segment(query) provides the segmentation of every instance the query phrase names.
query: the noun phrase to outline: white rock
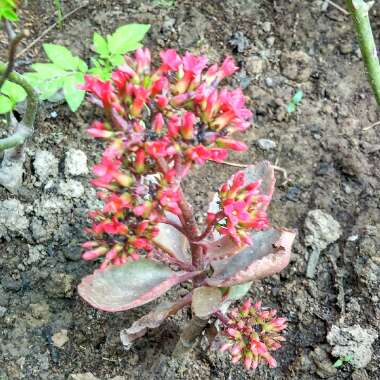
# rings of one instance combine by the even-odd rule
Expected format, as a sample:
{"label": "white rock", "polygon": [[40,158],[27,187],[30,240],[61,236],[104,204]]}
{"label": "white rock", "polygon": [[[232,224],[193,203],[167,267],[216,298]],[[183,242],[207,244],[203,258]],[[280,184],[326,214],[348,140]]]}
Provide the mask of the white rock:
{"label": "white rock", "polygon": [[0,202],[0,237],[3,237],[7,235],[7,231],[22,233],[26,231],[29,226],[29,221],[25,215],[24,205],[20,201],[16,199],[8,199]]}
{"label": "white rock", "polygon": [[36,173],[38,177],[41,182],[45,182],[49,177],[56,177],[58,174],[58,160],[51,152],[42,150],[36,152],[34,161],[33,165]]}
{"label": "white rock", "polygon": [[81,150],[71,148],[66,154],[65,161],[65,172],[66,176],[79,176],[88,174],[87,159],[87,155]]}
{"label": "white rock", "polygon": [[320,252],[324,250],[328,245],[338,240],[342,233],[342,231],[339,223],[330,215],[321,210],[316,209],[309,212],[305,221],[305,244]]}
{"label": "white rock", "polygon": [[71,374],[68,379],[69,380],[98,380],[100,379],[96,377],[90,372],[85,373]]}
{"label": "white rock", "polygon": [[271,23],[268,21],[264,22],[262,25],[262,29],[264,32],[269,33],[271,30]]}
{"label": "white rock", "polygon": [[357,325],[346,327],[341,327],[333,325],[330,331],[327,335],[327,340],[333,348],[332,355],[336,357],[343,357],[347,355],[351,355],[353,359],[349,362],[356,368],[364,368],[371,360],[373,354],[372,343],[377,339],[378,335],[373,329],[365,329]]}
{"label": "white rock", "polygon": [[60,181],[58,187],[58,193],[67,197],[68,198],[80,198],[84,193],[84,188],[82,184],[78,181],[77,181],[70,179],[66,181]]}
{"label": "white rock", "polygon": [[2,306],[0,306],[0,318],[4,317],[5,314],[7,310],[8,309]]}
{"label": "white rock", "polygon": [[267,139],[259,139],[258,141],[257,139],[257,144],[260,148],[264,150],[268,150],[275,149],[276,147],[276,143],[274,141]]}
{"label": "white rock", "polygon": [[63,347],[69,340],[68,335],[68,331],[64,329],[62,329],[62,330],[56,333],[52,336],[53,345],[59,348]]}

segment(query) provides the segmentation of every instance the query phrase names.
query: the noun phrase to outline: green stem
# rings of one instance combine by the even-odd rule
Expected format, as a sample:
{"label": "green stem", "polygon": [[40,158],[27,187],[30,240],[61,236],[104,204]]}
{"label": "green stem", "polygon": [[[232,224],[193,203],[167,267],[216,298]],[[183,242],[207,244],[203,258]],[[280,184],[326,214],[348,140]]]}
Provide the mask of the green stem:
{"label": "green stem", "polygon": [[368,13],[374,2],[372,1],[368,3],[362,0],[346,0],[348,9],[353,18],[357,34],[362,55],[368,74],[369,81],[375,96],[378,105],[380,105],[380,68],[378,55],[369,19]]}
{"label": "green stem", "polygon": [[[0,152],[14,147],[22,145],[28,137],[32,134],[38,106],[38,96],[31,85],[29,84],[23,76],[12,70],[7,79],[19,85],[24,89],[27,94],[27,104],[25,114],[21,123],[18,123],[15,133],[13,135],[6,138],[0,139]],[[0,62],[0,75],[6,72],[7,68],[5,64]]]}

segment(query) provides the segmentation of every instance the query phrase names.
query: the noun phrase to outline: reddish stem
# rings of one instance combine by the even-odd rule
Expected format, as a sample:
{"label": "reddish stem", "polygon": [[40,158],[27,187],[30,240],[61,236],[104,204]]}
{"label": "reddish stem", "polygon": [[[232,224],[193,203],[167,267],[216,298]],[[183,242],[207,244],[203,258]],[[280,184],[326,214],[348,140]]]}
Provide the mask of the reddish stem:
{"label": "reddish stem", "polygon": [[219,211],[215,216],[215,219],[209,223],[208,224],[205,230],[202,234],[197,237],[194,238],[190,241],[194,242],[198,242],[208,237],[208,236],[211,232],[213,228],[223,217],[223,212]]}
{"label": "reddish stem", "polygon": [[166,224],[167,224],[173,227],[183,234],[186,235],[184,229],[178,224],[174,222],[167,219],[160,222]]}
{"label": "reddish stem", "polygon": [[223,325],[228,326],[229,324],[229,320],[222,312],[218,311],[217,310],[214,314],[220,321]]}

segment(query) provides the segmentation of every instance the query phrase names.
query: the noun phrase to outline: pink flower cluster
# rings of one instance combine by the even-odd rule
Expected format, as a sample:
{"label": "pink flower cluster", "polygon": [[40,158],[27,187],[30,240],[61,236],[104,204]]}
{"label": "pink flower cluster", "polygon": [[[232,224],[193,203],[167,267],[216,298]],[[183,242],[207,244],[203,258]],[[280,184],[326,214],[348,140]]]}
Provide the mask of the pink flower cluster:
{"label": "pink flower cluster", "polygon": [[231,184],[227,183],[223,184],[219,191],[220,206],[221,211],[216,214],[208,213],[208,220],[218,219],[216,227],[221,234],[230,236],[235,240],[238,245],[246,244],[250,245],[252,242],[248,234],[249,230],[255,229],[260,230],[266,228],[269,223],[265,210],[270,201],[269,197],[260,193],[260,181],[247,183],[244,171],[238,171],[232,179]]}
{"label": "pink flower cluster", "polygon": [[182,56],[172,49],[161,52],[161,64],[156,70],[152,69],[149,49],[137,49],[134,58],[125,55],[125,63],[113,72],[111,80],[103,81],[96,77],[86,75],[85,84],[80,87],[90,93],[92,102],[104,109],[104,121],[94,121],[88,131],[91,136],[105,140],[107,145],[100,162],[94,166],[93,171],[96,177],[91,184],[100,189],[98,196],[104,203],[103,209],[90,213],[95,223],[87,230],[92,239],[83,245],[85,252],[82,258],[90,260],[105,256],[102,268],[106,267],[110,262],[117,265],[125,263],[130,258],[136,260],[140,255],[159,250],[150,241],[158,234],[157,224],[165,221],[165,210],[181,216],[179,183],[194,164],[203,164],[208,160],[221,161],[226,158],[229,150],[242,151],[247,148],[245,144],[231,138],[232,133],[245,131],[251,125],[252,113],[245,107],[245,98],[240,89],[231,90],[218,87],[220,81],[234,73],[238,69],[231,58],[226,58],[220,67],[215,64],[207,67],[207,57],[186,53]]}
{"label": "pink flower cluster", "polygon": [[252,305],[252,301],[249,298],[239,309],[235,308],[228,313],[229,319],[223,332],[229,341],[223,345],[221,349],[222,352],[227,351],[231,354],[233,363],[243,362],[244,366],[248,369],[256,369],[259,364],[265,363],[273,368],[277,365],[276,361],[270,353],[270,351],[274,351],[280,348],[282,343],[286,339],[280,334],[287,326],[287,318],[276,317],[277,310],[273,309],[262,310],[260,301]]}

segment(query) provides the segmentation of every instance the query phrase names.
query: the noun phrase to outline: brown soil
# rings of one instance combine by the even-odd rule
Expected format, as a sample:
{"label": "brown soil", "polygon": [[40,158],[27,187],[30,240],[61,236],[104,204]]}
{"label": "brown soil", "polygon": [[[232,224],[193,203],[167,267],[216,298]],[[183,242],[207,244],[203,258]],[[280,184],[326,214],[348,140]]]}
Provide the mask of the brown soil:
{"label": "brown soil", "polygon": [[[62,163],[68,148],[83,149],[92,165],[99,153],[99,147],[84,134],[85,127],[94,117],[92,108],[85,104],[75,115],[62,105],[41,108],[35,134],[28,149],[27,170],[22,191],[17,198],[25,207],[25,214],[29,221],[29,230],[21,235],[13,230],[3,234],[0,258],[0,306],[5,310],[0,319],[0,379],[66,379],[70,374],[91,372],[101,379],[111,379],[118,375],[130,379],[351,379],[380,379],[380,341],[374,342],[372,359],[365,369],[358,370],[347,364],[336,370],[332,369],[333,358],[326,336],[332,325],[342,321],[348,326],[357,325],[379,331],[380,323],[379,290],[380,212],[380,126],[362,130],[380,119],[380,113],[367,83],[350,19],[334,8],[322,9],[322,1],[255,0],[187,1],[160,2],[131,0],[95,0],[65,21],[63,27],[50,32],[43,42],[61,43],[83,57],[90,57],[90,42],[93,31],[108,33],[124,23],[141,22],[153,24],[146,42],[156,53],[162,47],[204,52],[214,60],[219,60],[226,54],[234,56],[242,69],[233,82],[244,87],[256,115],[254,127],[243,138],[251,148],[248,153],[230,158],[244,163],[267,159],[286,169],[289,177],[287,184],[277,186],[270,213],[273,224],[295,228],[299,231],[291,264],[282,274],[254,284],[250,295],[277,309],[290,320],[286,345],[275,355],[280,365],[274,370],[262,368],[253,375],[230,363],[226,356],[208,351],[200,344],[186,360],[177,361],[168,359],[179,330],[189,316],[184,312],[166,322],[159,330],[150,332],[129,351],[124,351],[118,333],[149,309],[150,305],[126,313],[108,314],[93,309],[78,297],[75,288],[82,276],[90,272],[93,266],[79,260],[79,244],[84,238],[82,232],[85,210],[94,206],[94,195],[87,183],[90,176],[79,177],[86,190],[81,197],[61,200],[55,187],[40,183],[33,170],[33,161],[37,150],[49,150]],[[308,253],[303,241],[305,216],[312,209],[322,209],[339,221],[343,230],[342,238],[322,253],[315,279],[307,279],[305,275]],[[205,209],[210,193],[236,169],[228,166],[209,165],[200,169],[186,184],[187,193],[193,200],[200,217]],[[55,21],[53,1],[29,1],[22,14],[22,20],[31,30],[33,39]],[[19,70],[25,70],[31,62],[44,59],[40,43],[19,60]],[[306,94],[296,113],[286,114],[286,105],[298,87]],[[63,329],[68,330],[69,341],[61,349],[53,346],[51,336]],[[276,142],[276,148],[262,151],[256,143],[261,137]],[[83,0],[64,1],[64,13],[81,4]],[[380,36],[380,21],[373,12],[375,36]],[[16,198],[3,189],[0,193],[1,200]],[[64,178],[62,164],[56,180]],[[39,238],[35,232],[38,226],[44,231]],[[375,5],[375,12],[380,13],[380,5]]]}

